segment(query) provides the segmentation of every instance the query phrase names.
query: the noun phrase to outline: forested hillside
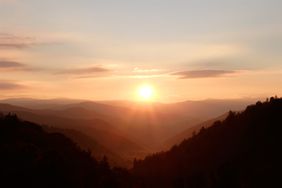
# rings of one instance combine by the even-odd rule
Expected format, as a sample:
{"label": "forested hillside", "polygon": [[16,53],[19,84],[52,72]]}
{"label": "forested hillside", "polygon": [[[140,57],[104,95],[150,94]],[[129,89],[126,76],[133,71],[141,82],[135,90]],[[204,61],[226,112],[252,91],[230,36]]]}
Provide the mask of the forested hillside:
{"label": "forested hillside", "polygon": [[91,155],[91,152],[83,151],[68,138],[61,134],[57,133],[47,133],[39,126],[33,123],[18,119],[16,115],[9,114],[5,116],[1,114],[0,121],[0,187],[22,187],[39,188],[37,187],[47,188],[54,187],[52,188],[63,187],[73,188],[88,187],[127,187],[128,178],[126,170],[118,169],[110,169],[106,158],[100,161],[95,160]]}
{"label": "forested hillside", "polygon": [[192,138],[184,141],[179,146],[174,146],[171,150],[146,157],[146,159],[141,161],[135,161],[133,170],[132,171],[138,187],[169,187],[210,188],[255,187],[281,187],[281,164],[282,124],[282,99],[271,98],[269,102],[257,102],[256,105],[249,106],[244,112],[240,113],[230,112],[228,117],[223,121],[215,122],[212,127],[206,129],[204,128]]}

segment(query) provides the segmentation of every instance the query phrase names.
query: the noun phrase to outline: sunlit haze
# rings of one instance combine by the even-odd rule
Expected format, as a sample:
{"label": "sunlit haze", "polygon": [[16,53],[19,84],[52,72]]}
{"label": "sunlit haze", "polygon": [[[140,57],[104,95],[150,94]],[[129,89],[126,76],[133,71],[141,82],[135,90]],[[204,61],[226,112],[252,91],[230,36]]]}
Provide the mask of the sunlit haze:
{"label": "sunlit haze", "polygon": [[140,100],[147,101],[149,101],[153,99],[154,94],[154,90],[152,86],[148,85],[143,85],[138,88],[138,93]]}
{"label": "sunlit haze", "polygon": [[[154,100],[161,102],[171,102],[215,98],[219,99],[238,98],[263,97],[282,94],[282,33],[282,1],[276,0],[234,0],[230,1],[220,0],[211,1],[207,0],[200,1],[196,0],[185,1],[181,0],[149,0],[135,1],[123,0],[119,1],[113,0],[100,1],[94,0],[83,0],[79,1],[67,0],[54,1],[22,0],[0,0],[0,98],[20,97],[39,98],[69,98],[99,100],[136,100],[136,89],[143,83],[148,83],[157,88],[158,96]],[[146,89],[140,93],[142,99],[150,99],[151,92]]]}
{"label": "sunlit haze", "polygon": [[281,152],[279,148],[282,144],[282,54],[282,0],[0,0],[0,187],[7,188],[23,187],[34,188],[171,188],[255,188],[282,188],[281,173]]}

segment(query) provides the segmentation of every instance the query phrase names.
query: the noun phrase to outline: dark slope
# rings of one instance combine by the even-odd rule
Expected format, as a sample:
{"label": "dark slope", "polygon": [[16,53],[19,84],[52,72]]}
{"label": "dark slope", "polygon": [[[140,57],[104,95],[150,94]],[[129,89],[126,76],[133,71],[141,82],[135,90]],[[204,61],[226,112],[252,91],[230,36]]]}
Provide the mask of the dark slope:
{"label": "dark slope", "polygon": [[183,140],[191,137],[195,134],[200,131],[201,128],[207,128],[213,125],[214,122],[224,120],[228,115],[228,113],[226,113],[216,118],[211,119],[203,122],[192,127],[190,127],[182,132],[168,139],[164,142],[164,149],[170,149],[172,146],[180,144]]}
{"label": "dark slope", "polygon": [[122,184],[124,175],[126,177],[126,171],[118,170],[119,169],[111,170],[106,160],[98,161],[91,157],[91,153],[83,151],[69,139],[61,134],[57,133],[47,133],[39,126],[33,123],[19,120],[15,115],[8,115],[6,116],[0,115],[0,187],[38,187],[47,188],[51,187],[55,188],[67,187],[71,188],[90,187],[126,187],[126,185]]}
{"label": "dark slope", "polygon": [[282,187],[281,175],[282,115],[282,99],[277,99],[271,98],[270,102],[260,103],[259,101],[256,105],[250,106],[243,112],[238,114],[232,113],[222,122],[215,122],[211,128],[203,129],[194,137],[184,141],[178,146],[173,147],[170,151],[156,154],[148,157],[142,161],[136,161],[132,170],[136,181],[136,187],[175,187],[179,188],[183,187],[196,188],[216,188],[251,187],[255,188],[260,187]]}
{"label": "dark slope", "polygon": [[93,138],[86,135],[79,131],[71,129],[61,129],[53,127],[45,126],[41,127],[46,131],[50,133],[61,133],[69,138],[80,147],[84,150],[91,151],[92,154],[96,159],[101,160],[106,156],[108,158],[110,166],[117,166],[128,167],[132,166],[132,161],[127,161],[120,156],[116,153],[114,153],[102,145]]}

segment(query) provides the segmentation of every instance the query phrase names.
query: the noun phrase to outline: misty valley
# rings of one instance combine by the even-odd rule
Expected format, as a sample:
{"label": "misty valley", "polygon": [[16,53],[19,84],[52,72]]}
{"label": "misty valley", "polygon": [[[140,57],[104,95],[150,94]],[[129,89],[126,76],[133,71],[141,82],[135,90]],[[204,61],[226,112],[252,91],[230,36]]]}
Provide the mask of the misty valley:
{"label": "misty valley", "polygon": [[281,146],[282,142],[282,0],[100,0],[0,0],[0,188],[268,188],[282,188]]}
{"label": "misty valley", "polygon": [[279,181],[280,174],[278,165],[281,157],[279,146],[281,145],[282,99],[276,97],[272,97],[264,102],[257,102],[253,99],[190,101],[166,104],[160,103],[138,103],[126,101],[108,101],[96,102],[81,100],[65,100],[61,99],[47,100],[41,100],[22,98],[7,99],[0,101],[0,178],[2,187],[141,187],[190,187],[195,188],[222,187],[269,187],[281,185]]}

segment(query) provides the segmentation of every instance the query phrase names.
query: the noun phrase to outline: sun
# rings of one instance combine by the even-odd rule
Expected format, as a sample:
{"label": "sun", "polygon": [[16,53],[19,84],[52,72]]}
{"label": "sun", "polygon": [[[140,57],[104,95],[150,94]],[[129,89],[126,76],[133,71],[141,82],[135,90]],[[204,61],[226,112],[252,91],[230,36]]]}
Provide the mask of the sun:
{"label": "sun", "polygon": [[140,99],[144,101],[147,101],[152,100],[154,94],[154,90],[152,86],[148,85],[143,85],[138,88],[138,92],[137,92]]}

